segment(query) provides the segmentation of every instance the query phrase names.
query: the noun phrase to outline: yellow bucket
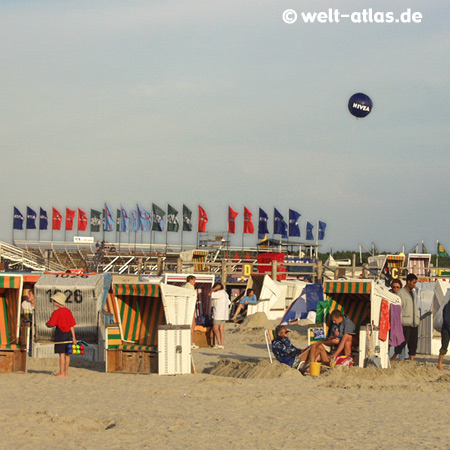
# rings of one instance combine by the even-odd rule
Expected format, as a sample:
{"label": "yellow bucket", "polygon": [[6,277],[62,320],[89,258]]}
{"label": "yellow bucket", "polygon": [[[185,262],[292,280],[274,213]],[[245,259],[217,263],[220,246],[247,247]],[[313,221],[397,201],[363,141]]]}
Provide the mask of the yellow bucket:
{"label": "yellow bucket", "polygon": [[315,362],[311,362],[310,365],[310,375],[313,376],[319,376],[321,371],[321,363]]}

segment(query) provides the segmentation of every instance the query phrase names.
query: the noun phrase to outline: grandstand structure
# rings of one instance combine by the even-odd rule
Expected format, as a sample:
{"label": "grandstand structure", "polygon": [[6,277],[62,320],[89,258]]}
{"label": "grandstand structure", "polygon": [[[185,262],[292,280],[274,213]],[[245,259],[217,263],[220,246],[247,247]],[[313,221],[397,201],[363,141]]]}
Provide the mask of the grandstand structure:
{"label": "grandstand structure", "polygon": [[93,244],[56,241],[16,241],[14,246],[4,242],[0,242],[0,258],[3,270],[16,271],[65,271],[104,272],[133,274],[150,273],[157,271],[158,267],[165,266],[165,269],[177,270],[177,264],[179,264],[180,254],[165,246],[154,246],[150,250],[148,244],[127,245],[112,243],[98,248]]}
{"label": "grandstand structure", "polygon": [[[215,239],[210,241],[201,241],[199,246],[185,246],[181,249],[179,245],[110,243],[105,243],[100,246],[91,242],[45,241],[15,240],[14,245],[4,242],[0,242],[0,271],[31,272],[83,272],[112,273],[122,275],[161,275],[165,273],[190,273],[205,272],[226,275],[240,276],[251,270],[258,270],[257,256],[260,252],[287,250],[286,246],[281,247],[278,242],[276,248],[232,247],[223,239]],[[306,271],[311,276],[311,267]]]}

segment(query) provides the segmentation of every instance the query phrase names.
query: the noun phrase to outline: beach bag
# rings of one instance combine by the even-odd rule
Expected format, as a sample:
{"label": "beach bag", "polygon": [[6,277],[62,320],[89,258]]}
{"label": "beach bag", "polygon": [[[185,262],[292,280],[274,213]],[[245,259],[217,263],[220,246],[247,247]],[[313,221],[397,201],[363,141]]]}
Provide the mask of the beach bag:
{"label": "beach bag", "polygon": [[206,327],[210,325],[211,323],[209,316],[205,315],[200,315],[195,318],[196,325],[206,326],[204,327]]}
{"label": "beach bag", "polygon": [[370,348],[369,348],[367,357],[365,358],[363,366],[366,368],[372,367],[377,368],[382,368],[381,361],[380,357],[376,354],[374,349],[373,332],[373,325],[367,325],[367,335],[369,343]]}
{"label": "beach bag", "polygon": [[335,361],[334,364],[334,366],[353,367],[354,366],[354,362],[352,357],[348,356],[338,356]]}

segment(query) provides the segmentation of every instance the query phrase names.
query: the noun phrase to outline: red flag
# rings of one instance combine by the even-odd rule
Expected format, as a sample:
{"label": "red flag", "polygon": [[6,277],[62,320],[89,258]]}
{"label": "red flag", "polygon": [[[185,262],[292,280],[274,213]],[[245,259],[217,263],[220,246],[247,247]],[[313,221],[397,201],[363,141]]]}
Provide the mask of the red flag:
{"label": "red flag", "polygon": [[65,229],[70,231],[71,230],[73,229],[73,225],[75,213],[75,211],[68,208],[66,208],[66,212]]}
{"label": "red flag", "polygon": [[238,215],[238,213],[234,211],[231,207],[229,207],[228,216],[228,233],[230,233],[234,234],[235,232],[235,219]]}
{"label": "red flag", "polygon": [[81,231],[85,231],[87,227],[87,218],[86,213],[79,208],[78,209],[78,230]]}
{"label": "red flag", "polygon": [[57,209],[53,207],[52,224],[52,229],[55,230],[61,230],[62,216],[60,213]]}
{"label": "red flag", "polygon": [[206,230],[206,223],[208,222],[208,218],[206,213],[204,209],[199,205],[198,207],[199,211],[199,217],[198,228],[198,232],[203,232],[203,234]]}
{"label": "red flag", "polygon": [[253,234],[254,232],[254,227],[252,221],[252,214],[245,206],[244,208],[244,226],[243,233],[246,234]]}

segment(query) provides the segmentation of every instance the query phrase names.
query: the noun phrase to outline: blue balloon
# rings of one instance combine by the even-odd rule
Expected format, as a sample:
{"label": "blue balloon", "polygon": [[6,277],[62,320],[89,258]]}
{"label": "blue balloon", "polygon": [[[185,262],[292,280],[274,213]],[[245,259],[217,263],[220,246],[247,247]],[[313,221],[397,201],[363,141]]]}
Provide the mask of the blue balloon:
{"label": "blue balloon", "polygon": [[373,105],[372,100],[366,94],[360,93],[356,93],[350,97],[348,104],[348,109],[352,115],[358,118],[362,118],[367,116],[371,112]]}

